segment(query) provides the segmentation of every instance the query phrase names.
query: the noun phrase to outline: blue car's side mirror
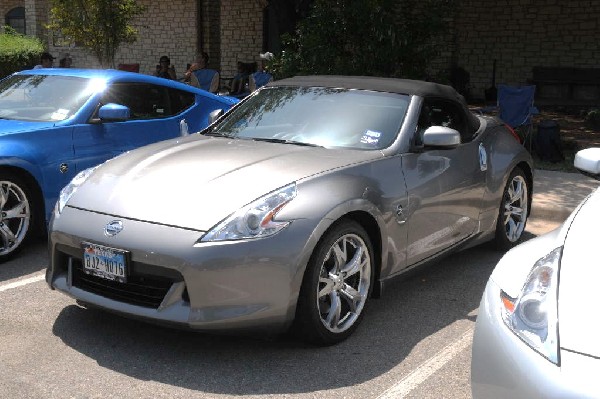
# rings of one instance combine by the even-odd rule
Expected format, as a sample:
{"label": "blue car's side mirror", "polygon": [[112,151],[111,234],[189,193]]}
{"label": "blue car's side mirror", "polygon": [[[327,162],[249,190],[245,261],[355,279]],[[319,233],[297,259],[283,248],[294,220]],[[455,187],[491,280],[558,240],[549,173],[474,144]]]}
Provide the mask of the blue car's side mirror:
{"label": "blue car's side mirror", "polygon": [[99,119],[104,122],[110,122],[125,121],[130,118],[130,109],[126,106],[121,105],[113,103],[108,104],[104,105],[99,109],[98,114]]}

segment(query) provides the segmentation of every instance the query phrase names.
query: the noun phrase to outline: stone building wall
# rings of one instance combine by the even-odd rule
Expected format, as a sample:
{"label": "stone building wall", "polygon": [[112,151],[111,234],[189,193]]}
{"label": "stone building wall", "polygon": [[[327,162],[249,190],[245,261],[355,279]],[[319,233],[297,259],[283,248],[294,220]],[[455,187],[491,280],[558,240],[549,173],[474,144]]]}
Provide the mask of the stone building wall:
{"label": "stone building wall", "polygon": [[221,1],[221,29],[220,33],[221,41],[221,75],[224,77],[231,77],[235,75],[238,61],[245,62],[260,62],[259,54],[262,52],[263,34],[263,10],[266,2],[259,1],[237,0]]}
{"label": "stone building wall", "polygon": [[[523,84],[532,78],[532,67],[539,66],[600,68],[600,1],[596,0],[486,0],[457,0],[457,13],[450,17],[451,32],[440,44],[440,56],[431,62],[428,74],[434,78],[453,65],[464,68],[470,75],[471,95],[476,98],[482,98],[484,89],[491,86],[493,61],[497,60],[496,83]],[[224,78],[235,75],[237,61],[250,62],[259,61],[259,54],[263,49],[263,12],[268,0],[172,0],[168,2],[152,2],[148,0],[139,0],[148,10],[134,22],[140,32],[138,41],[131,45],[122,45],[116,57],[116,63],[140,63],[140,72],[152,74],[160,55],[169,55],[180,77],[183,73],[187,63],[193,62],[199,49],[209,53],[211,67],[219,70]],[[93,56],[54,35],[50,35],[44,28],[48,16],[49,0],[0,0],[0,15],[4,15],[13,7],[23,5],[26,10],[27,33],[41,38],[56,57],[65,52],[71,53],[74,66],[88,68],[100,66]]]}
{"label": "stone building wall", "polygon": [[[455,56],[458,65],[470,72],[471,94],[477,98],[483,98],[483,90],[491,86],[493,63],[493,59],[497,59],[496,83],[515,84],[526,84],[532,77],[532,68],[537,66],[560,67],[600,68],[600,0],[573,0],[569,1],[555,0],[499,0],[482,2],[473,0],[462,0],[460,10],[456,15],[457,43]],[[445,59],[446,64],[450,65],[450,59]]]}
{"label": "stone building wall", "polygon": [[[183,0],[171,0],[167,2],[159,2],[147,0],[142,0],[138,2],[146,7],[146,12],[135,19],[132,23],[139,31],[138,40],[132,44],[121,44],[115,58],[115,67],[120,63],[140,63],[140,73],[153,74],[159,59],[163,54],[169,56],[179,77],[185,72],[186,64],[194,61],[197,49],[197,33],[196,22],[197,10],[194,2]],[[95,68],[100,66],[95,57],[84,49],[76,47],[73,43],[65,43],[58,40],[50,42],[49,51],[56,57],[63,52],[69,52],[73,59],[73,67]]]}

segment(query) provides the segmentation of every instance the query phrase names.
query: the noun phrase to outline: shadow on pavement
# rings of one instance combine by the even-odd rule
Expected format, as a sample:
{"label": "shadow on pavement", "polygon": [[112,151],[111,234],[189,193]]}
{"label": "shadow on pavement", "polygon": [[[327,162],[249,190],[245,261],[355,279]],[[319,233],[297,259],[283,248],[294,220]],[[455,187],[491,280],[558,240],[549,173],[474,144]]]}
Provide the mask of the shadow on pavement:
{"label": "shadow on pavement", "polygon": [[[271,341],[245,337],[221,336],[169,329],[119,317],[99,310],[83,309],[73,305],[64,308],[55,321],[52,332],[70,347],[94,360],[101,366],[140,380],[151,380],[173,386],[215,394],[234,395],[286,394],[303,393],[353,386],[380,376],[401,363],[421,341],[459,320],[467,319],[472,321],[489,275],[502,255],[488,243],[450,256],[402,281],[387,286],[383,298],[371,301],[361,326],[347,341],[332,347],[314,347],[283,337]],[[432,348],[432,354],[440,348]]]}
{"label": "shadow on pavement", "polygon": [[20,252],[16,254],[13,258],[0,264],[0,282],[17,278],[37,272],[45,270],[48,264],[47,237],[40,237],[32,240],[24,245]]}

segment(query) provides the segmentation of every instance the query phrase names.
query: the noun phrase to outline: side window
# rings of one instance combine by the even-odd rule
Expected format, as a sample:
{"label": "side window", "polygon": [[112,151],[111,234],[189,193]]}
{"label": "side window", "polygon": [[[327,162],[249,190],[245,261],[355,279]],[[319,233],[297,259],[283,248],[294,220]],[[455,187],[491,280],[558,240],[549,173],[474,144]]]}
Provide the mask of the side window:
{"label": "side window", "polygon": [[168,91],[171,104],[171,115],[175,115],[181,113],[195,104],[195,95],[192,93],[176,89],[169,88]]}
{"label": "side window", "polygon": [[462,142],[465,142],[470,140],[469,130],[467,126],[463,111],[459,105],[451,101],[436,99],[426,99],[421,112],[427,114],[429,126],[441,126],[451,128],[456,130],[461,134]]}
{"label": "side window", "polygon": [[172,115],[170,100],[168,90],[166,87],[142,83],[116,83],[107,88],[101,100],[102,104],[113,103],[124,105],[130,108],[131,120],[164,118]]}

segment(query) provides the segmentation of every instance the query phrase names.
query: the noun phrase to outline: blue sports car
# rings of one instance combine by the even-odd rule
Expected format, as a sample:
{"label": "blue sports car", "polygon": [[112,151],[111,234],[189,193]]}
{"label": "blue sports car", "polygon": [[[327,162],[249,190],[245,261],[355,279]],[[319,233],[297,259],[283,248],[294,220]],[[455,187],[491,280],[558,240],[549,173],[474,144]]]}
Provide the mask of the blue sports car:
{"label": "blue sports car", "polygon": [[[0,80],[0,263],[14,255],[34,232],[43,232],[61,190],[78,172],[137,147],[201,130],[207,126],[211,118],[229,109],[238,100],[213,95],[205,91],[178,82],[146,75],[112,70],[55,69],[50,68],[18,72]],[[98,192],[99,197],[105,194]]]}

